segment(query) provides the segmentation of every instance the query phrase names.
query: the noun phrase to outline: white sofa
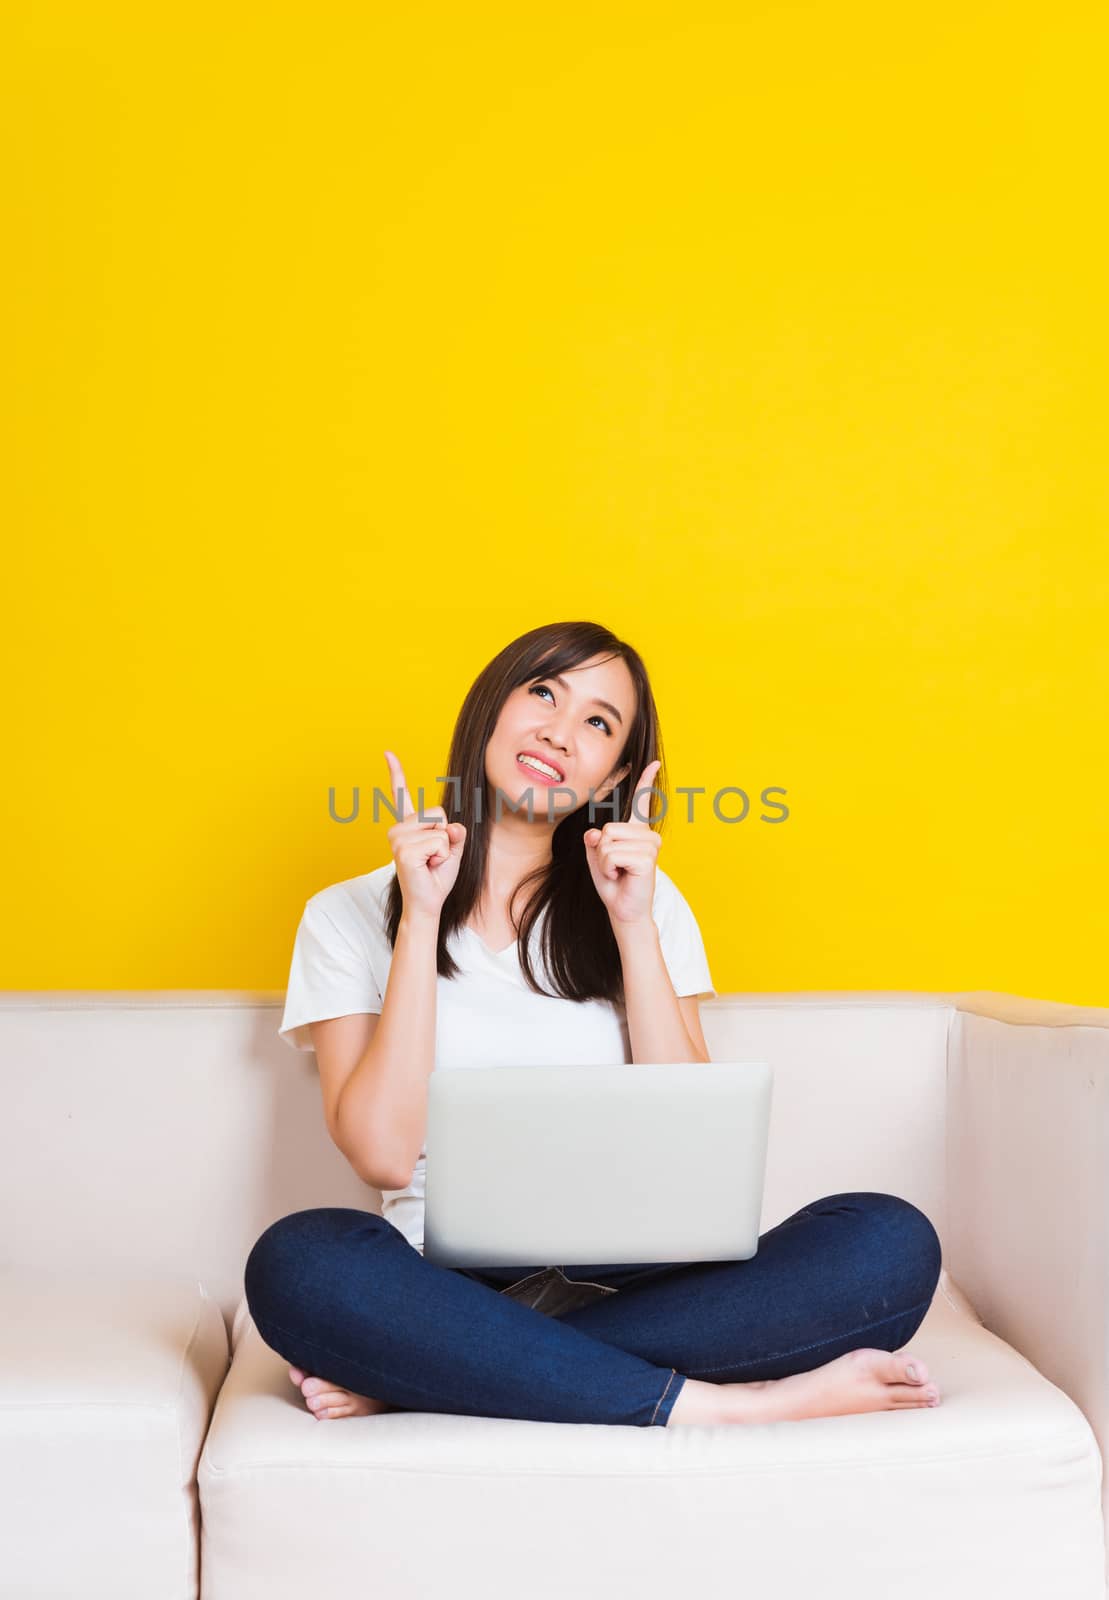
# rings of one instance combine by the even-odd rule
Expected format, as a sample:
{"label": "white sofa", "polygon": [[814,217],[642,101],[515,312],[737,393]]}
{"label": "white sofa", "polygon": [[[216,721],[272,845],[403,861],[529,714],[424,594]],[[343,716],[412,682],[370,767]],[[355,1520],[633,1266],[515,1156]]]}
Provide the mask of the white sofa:
{"label": "white sofa", "polygon": [[763,1425],[642,1429],[405,1412],[318,1423],[251,1322],[242,1294],[242,1268],[253,1241],[277,1216],[324,1203],[381,1209],[326,1137],[313,1056],[293,1053],[277,1037],[280,993],[8,993],[0,997],[4,1103],[0,1149],[4,1226],[0,1267],[0,1593],[4,1600],[305,1600],[566,1597],[766,1596],[829,1600],[1103,1600],[1106,1590],[1102,1455],[1109,1433],[1106,1324],[1109,1313],[1109,1014],[992,994],[726,994],[703,1004],[704,1029],[713,1058],[766,1056],[775,1073],[763,1230],[813,1198],[844,1190],[892,1191],[922,1207],[940,1232],[945,1266],[933,1304],[913,1341],[942,1387],[941,1407]]}

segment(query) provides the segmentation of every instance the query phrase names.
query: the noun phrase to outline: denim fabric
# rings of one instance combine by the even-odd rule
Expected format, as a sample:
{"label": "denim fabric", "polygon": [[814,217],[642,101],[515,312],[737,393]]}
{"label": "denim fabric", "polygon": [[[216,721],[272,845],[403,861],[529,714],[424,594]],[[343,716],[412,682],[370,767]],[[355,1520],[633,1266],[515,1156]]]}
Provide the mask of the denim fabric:
{"label": "denim fabric", "polygon": [[[333,1206],[297,1211],[270,1224],[251,1249],[243,1276],[248,1307],[262,1340],[286,1360],[339,1385],[403,1409],[543,1421],[665,1426],[686,1378],[721,1383],[777,1378],[813,1369],[857,1347],[900,1350],[916,1332],[928,1309],[941,1272],[941,1241],[928,1217],[908,1201],[883,1192],[846,1192],[817,1199],[760,1236],[756,1256],[739,1261],[457,1269],[428,1262],[391,1223],[373,1213]],[[559,1292],[528,1304],[541,1279]]]}

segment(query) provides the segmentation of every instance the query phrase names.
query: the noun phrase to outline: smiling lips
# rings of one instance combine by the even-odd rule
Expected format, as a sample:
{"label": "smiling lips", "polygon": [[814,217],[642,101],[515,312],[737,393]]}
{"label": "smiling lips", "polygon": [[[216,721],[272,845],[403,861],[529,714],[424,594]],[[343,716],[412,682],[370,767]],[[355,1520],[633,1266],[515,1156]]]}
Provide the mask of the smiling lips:
{"label": "smiling lips", "polygon": [[[563,782],[564,774],[553,764],[534,752],[524,751],[518,755],[517,762],[542,783],[553,785]],[[536,762],[542,761],[558,775],[554,776],[531,764],[532,760]]]}

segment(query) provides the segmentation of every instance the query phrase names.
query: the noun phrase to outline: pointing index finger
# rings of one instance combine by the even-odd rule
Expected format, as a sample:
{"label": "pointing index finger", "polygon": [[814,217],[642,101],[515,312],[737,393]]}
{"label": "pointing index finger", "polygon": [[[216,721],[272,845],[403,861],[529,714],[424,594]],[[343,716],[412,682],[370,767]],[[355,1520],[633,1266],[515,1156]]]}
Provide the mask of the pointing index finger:
{"label": "pointing index finger", "polygon": [[389,768],[395,803],[399,812],[400,821],[416,814],[416,808],[407,787],[404,771],[398,758],[388,749],[384,753]]}
{"label": "pointing index finger", "polygon": [[[649,763],[644,769],[633,793],[632,802],[632,821],[644,826],[650,827],[650,792],[654,777],[661,766],[661,760],[656,760]],[[643,792],[648,792],[645,803],[640,802],[638,797]]]}

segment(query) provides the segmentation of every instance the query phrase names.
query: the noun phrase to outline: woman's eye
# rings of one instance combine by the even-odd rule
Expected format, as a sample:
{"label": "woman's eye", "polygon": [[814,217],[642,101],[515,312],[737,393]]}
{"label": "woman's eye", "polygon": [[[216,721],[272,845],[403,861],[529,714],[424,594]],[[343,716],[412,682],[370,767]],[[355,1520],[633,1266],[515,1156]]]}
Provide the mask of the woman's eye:
{"label": "woman's eye", "polygon": [[[543,692],[551,695],[553,701],[553,695],[548,686],[543,684],[537,684],[530,688],[529,693],[536,694]],[[612,731],[606,719],[599,714],[596,714],[588,720],[592,721],[595,720],[601,723],[604,727],[607,734],[611,735]]]}

